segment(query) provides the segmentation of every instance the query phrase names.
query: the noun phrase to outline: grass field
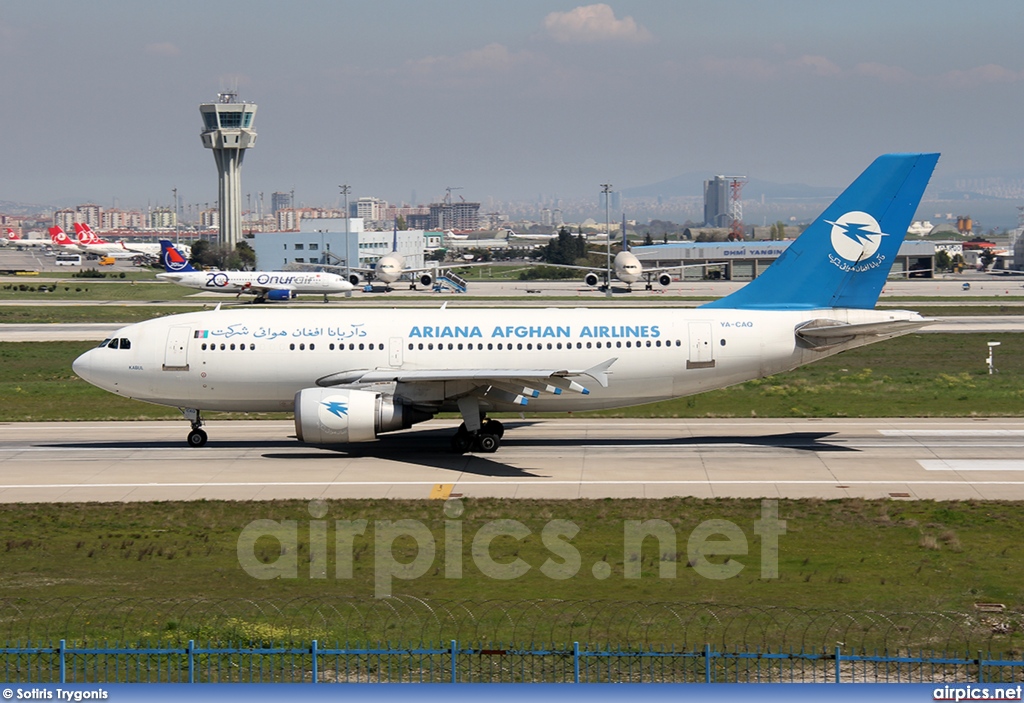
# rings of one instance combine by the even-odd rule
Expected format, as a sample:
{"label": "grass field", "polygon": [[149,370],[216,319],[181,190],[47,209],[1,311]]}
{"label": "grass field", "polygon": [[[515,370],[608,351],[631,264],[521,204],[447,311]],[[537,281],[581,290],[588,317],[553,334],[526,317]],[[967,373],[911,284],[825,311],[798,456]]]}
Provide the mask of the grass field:
{"label": "grass field", "polygon": [[[929,502],[782,500],[777,509],[786,531],[778,537],[778,577],[761,570],[762,538],[753,530],[763,508],[758,500],[660,500],[507,501],[495,499],[463,500],[464,514],[446,518],[442,501],[327,501],[318,512],[326,539],[319,548],[311,533],[311,504],[305,501],[15,505],[0,510],[0,529],[7,538],[2,551],[2,593],[10,600],[86,598],[103,601],[185,598],[263,603],[268,614],[277,603],[356,596],[370,603],[389,574],[391,594],[449,602],[546,598],[570,600],[777,606],[798,610],[887,611],[972,610],[978,601],[1018,607],[1024,594],[1024,561],[1019,537],[1024,505],[980,501],[951,504]],[[491,541],[487,553],[496,565],[518,563],[520,574],[498,578],[473,541],[497,520],[521,522],[522,535],[504,534]],[[735,525],[734,543],[740,545],[728,556],[713,553],[718,536],[696,548],[689,538],[706,520],[725,520]],[[627,521],[664,520],[662,542],[653,536],[631,541],[625,537]],[[277,540],[260,527],[240,542],[244,529],[254,520],[294,521],[295,531]],[[417,536],[388,534],[381,521],[412,520],[424,531]],[[335,520],[367,520],[366,530],[347,545]],[[90,639],[112,636],[121,623],[96,618],[87,630]],[[567,521],[580,529],[574,536],[564,531],[556,544],[542,534],[554,520]],[[729,566],[736,574],[726,578],[707,578],[698,551],[709,564]],[[138,635],[160,636],[167,623],[157,622]],[[387,631],[361,633],[367,638],[388,637]],[[449,566],[462,561],[458,579]],[[231,633],[205,632],[216,640]],[[550,569],[566,563],[563,574]]]}

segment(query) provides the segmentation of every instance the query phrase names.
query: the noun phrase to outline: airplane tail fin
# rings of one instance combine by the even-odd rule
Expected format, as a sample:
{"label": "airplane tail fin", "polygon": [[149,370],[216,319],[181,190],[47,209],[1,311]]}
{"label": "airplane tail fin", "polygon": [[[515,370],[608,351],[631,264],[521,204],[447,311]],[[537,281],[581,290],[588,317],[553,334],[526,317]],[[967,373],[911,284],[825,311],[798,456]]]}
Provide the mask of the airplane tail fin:
{"label": "airplane tail fin", "polygon": [[74,242],[71,240],[60,226],[49,227],[48,231],[51,236],[51,240],[55,245],[64,246],[73,246]]}
{"label": "airplane tail fin", "polygon": [[622,215],[621,233],[622,231],[622,251],[628,251],[629,249],[628,240],[626,232],[626,220],[624,212]]}
{"label": "airplane tail fin", "polygon": [[397,218],[394,220],[393,231],[393,244],[392,251],[396,252],[398,251]]}
{"label": "airplane tail fin", "polygon": [[701,307],[740,309],[805,309],[838,307],[872,309],[875,305],[939,157],[937,153],[886,154],[875,160],[784,252],[763,274],[732,294]]}
{"label": "airplane tail fin", "polygon": [[186,257],[176,249],[171,241],[167,240],[160,240],[161,250],[161,259],[167,273],[171,273],[192,272],[196,270],[191,265]]}

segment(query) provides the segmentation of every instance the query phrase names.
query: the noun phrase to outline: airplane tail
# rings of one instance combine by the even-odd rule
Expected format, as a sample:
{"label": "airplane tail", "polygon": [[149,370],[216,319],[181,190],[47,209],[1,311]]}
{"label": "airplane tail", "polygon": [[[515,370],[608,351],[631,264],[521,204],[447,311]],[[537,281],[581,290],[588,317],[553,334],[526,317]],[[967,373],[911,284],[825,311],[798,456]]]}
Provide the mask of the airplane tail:
{"label": "airplane tail", "polygon": [[626,230],[626,220],[625,215],[623,212],[622,219],[621,229],[622,233],[622,251],[628,251],[629,249],[628,240]]}
{"label": "airplane tail", "polygon": [[197,271],[191,265],[186,257],[176,249],[171,241],[167,240],[160,240],[161,250],[161,259],[167,273],[173,273],[190,272]]}
{"label": "airplane tail", "polygon": [[51,240],[55,245],[62,246],[74,246],[74,243],[68,236],[60,226],[49,227],[48,231],[51,236]]}
{"label": "airplane tail", "polygon": [[396,252],[398,251],[397,218],[394,220],[393,235],[393,244],[392,251]]}
{"label": "airplane tail", "polygon": [[784,252],[764,273],[734,293],[701,307],[739,309],[807,309],[836,307],[873,309],[939,157],[938,153],[885,154],[875,160]]}

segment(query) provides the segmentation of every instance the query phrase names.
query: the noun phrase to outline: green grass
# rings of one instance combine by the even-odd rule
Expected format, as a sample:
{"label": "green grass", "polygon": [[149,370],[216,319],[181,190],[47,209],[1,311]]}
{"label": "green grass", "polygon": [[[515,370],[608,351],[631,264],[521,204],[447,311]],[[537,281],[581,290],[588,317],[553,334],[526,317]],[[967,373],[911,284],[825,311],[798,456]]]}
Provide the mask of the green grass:
{"label": "green grass", "polygon": [[[753,526],[761,514],[761,501],[680,498],[659,500],[579,500],[571,501],[464,499],[465,513],[455,521],[444,517],[442,501],[344,500],[326,502],[326,578],[310,578],[310,565],[319,563],[311,539],[308,501],[10,505],[0,512],[3,568],[0,580],[5,598],[30,604],[39,599],[89,599],[83,607],[104,609],[124,598],[143,604],[131,614],[134,637],[167,635],[165,622],[143,623],[148,612],[144,599],[182,599],[259,603],[271,622],[279,604],[310,601],[304,608],[353,596],[371,603],[389,559],[410,564],[431,540],[437,553],[414,577],[392,579],[392,594],[443,601],[466,601],[550,599],[652,603],[777,606],[795,611],[840,609],[843,613],[948,610],[972,612],[976,602],[998,602],[1016,608],[1024,595],[1024,562],[1018,529],[1024,518],[1024,504],[974,501],[955,504],[874,500],[782,500],[777,508],[786,530],[779,538],[778,578],[764,578],[760,570],[761,540]],[[741,570],[729,579],[709,579],[697,572],[688,543],[691,533],[705,520],[728,520],[742,532],[747,545],[727,559]],[[295,543],[261,536],[245,553],[259,569],[281,566],[282,550],[297,557],[296,570],[284,569],[283,578],[256,579],[239,565],[239,535],[253,519],[296,521]],[[487,576],[474,556],[473,539],[485,525],[499,519],[519,521],[529,532],[525,537],[500,536],[490,544],[490,558],[501,564],[520,559],[528,571],[506,581]],[[563,561],[542,539],[542,530],[553,520],[566,520],[580,528],[575,537],[561,537],[560,555],[568,542],[579,554],[581,567],[566,579],[551,578],[540,570],[547,560]],[[352,577],[337,574],[335,519],[366,519],[369,527],[352,542]],[[623,532],[628,520],[664,520],[675,544],[650,537],[628,549]],[[411,538],[377,539],[377,520],[415,520],[429,530],[430,537],[418,543]],[[96,618],[87,626],[75,619],[89,639],[119,636],[120,618]],[[39,622],[4,626],[22,638],[41,634],[19,630],[56,626],[45,618],[59,607],[39,610]],[[407,636],[401,622],[355,633],[368,639]],[[462,548],[446,551],[445,535],[457,527],[462,532]],[[446,579],[446,566],[462,554],[462,577]],[[354,633],[312,631],[292,636],[350,636]],[[608,578],[596,579],[593,566],[604,563]],[[221,640],[232,633],[207,630],[203,636]],[[1005,650],[1017,641],[1008,636],[999,643]],[[722,565],[728,557],[711,555],[708,561]],[[630,568],[639,568],[640,578],[625,578]],[[496,631],[479,633],[496,638],[507,633]],[[83,637],[78,630],[60,636]],[[658,636],[672,638],[671,627]],[[674,566],[673,578],[661,571]]]}
{"label": "green grass", "polygon": [[196,290],[164,282],[156,282],[150,274],[147,278],[137,278],[78,279],[66,278],[53,283],[45,281],[21,280],[3,282],[0,286],[0,301],[24,301],[27,305],[35,302],[57,300],[89,300],[162,301],[180,300],[196,293]]}
{"label": "green grass", "polygon": [[[1020,416],[1024,413],[1024,336],[1016,334],[989,335],[955,334],[947,335],[909,335],[844,353],[786,373],[705,394],[623,409],[573,415],[589,417],[911,417]],[[174,409],[123,399],[89,385],[72,374],[71,361],[95,343],[89,342],[0,343],[0,421],[178,419],[181,413]],[[997,375],[988,376],[984,360],[988,341],[1002,341],[996,352]]]}

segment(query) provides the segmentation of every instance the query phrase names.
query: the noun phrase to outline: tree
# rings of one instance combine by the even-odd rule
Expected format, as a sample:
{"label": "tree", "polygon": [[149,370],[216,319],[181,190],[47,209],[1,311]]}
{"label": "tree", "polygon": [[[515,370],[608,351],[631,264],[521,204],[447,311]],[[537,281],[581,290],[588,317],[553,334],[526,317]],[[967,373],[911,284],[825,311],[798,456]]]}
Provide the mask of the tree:
{"label": "tree", "polygon": [[399,215],[397,219],[397,229],[403,231],[407,230],[407,225],[404,216]]}
{"label": "tree", "polygon": [[242,268],[253,269],[255,268],[256,258],[255,252],[247,242],[243,241],[237,243],[235,252]]}
{"label": "tree", "polygon": [[653,245],[653,239],[649,231],[645,235],[644,241],[644,245],[647,246]]}
{"label": "tree", "polygon": [[582,234],[575,237],[564,227],[559,230],[558,237],[552,240],[540,250],[542,261],[553,264],[574,264],[576,260],[586,256],[586,239]]}
{"label": "tree", "polygon": [[785,239],[785,226],[782,221],[778,221],[770,227],[770,240],[777,241]]}
{"label": "tree", "polygon": [[952,268],[952,260],[949,253],[943,249],[935,253],[935,267],[936,271],[946,271]]}

